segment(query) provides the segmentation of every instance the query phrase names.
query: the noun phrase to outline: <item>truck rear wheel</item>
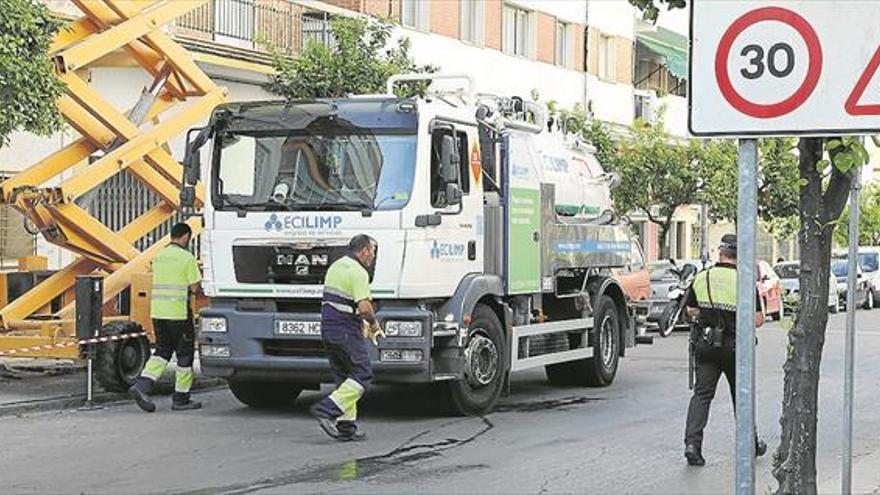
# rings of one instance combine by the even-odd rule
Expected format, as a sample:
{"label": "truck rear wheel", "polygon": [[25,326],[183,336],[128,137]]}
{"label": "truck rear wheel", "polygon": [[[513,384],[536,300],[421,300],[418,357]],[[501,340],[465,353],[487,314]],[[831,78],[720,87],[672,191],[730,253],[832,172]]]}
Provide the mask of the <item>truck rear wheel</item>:
{"label": "truck rear wheel", "polygon": [[545,371],[548,379],[552,384],[562,386],[587,386],[602,387],[610,385],[615,377],[619,361],[619,350],[621,330],[621,321],[616,305],[610,297],[602,296],[596,308],[594,320],[593,357],[586,359],[546,366]]}
{"label": "truck rear wheel", "polygon": [[[98,344],[95,356],[95,377],[102,389],[108,392],[125,392],[140,374],[150,356],[150,347],[149,342],[145,336],[112,341]],[[100,333],[101,337],[110,337],[134,333],[143,332],[142,326],[134,322],[126,321],[122,322],[113,322],[103,326]]]}
{"label": "truck rear wheel", "polygon": [[494,407],[501,392],[506,372],[506,362],[504,336],[501,324],[496,314],[485,305],[477,305],[474,309],[465,350],[464,379],[444,384],[448,404],[454,413],[473,416],[485,414]]}
{"label": "truck rear wheel", "polygon": [[228,384],[231,391],[238,401],[248,406],[256,408],[275,408],[287,406],[293,404],[303,389],[303,386],[296,384],[284,382],[270,382],[243,380],[229,380]]}

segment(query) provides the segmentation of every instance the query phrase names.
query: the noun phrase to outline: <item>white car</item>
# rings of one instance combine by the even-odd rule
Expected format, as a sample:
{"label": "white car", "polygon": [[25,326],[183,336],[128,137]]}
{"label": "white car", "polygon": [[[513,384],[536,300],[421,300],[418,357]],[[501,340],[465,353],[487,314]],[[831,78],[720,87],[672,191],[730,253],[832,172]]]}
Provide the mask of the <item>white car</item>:
{"label": "white car", "polygon": [[[779,278],[783,289],[783,304],[786,310],[793,309],[794,302],[799,299],[799,288],[800,266],[799,260],[790,262],[785,262],[774,265],[773,269]],[[832,313],[838,313],[840,306],[840,299],[838,289],[838,281],[833,271],[829,273],[828,309]]]}

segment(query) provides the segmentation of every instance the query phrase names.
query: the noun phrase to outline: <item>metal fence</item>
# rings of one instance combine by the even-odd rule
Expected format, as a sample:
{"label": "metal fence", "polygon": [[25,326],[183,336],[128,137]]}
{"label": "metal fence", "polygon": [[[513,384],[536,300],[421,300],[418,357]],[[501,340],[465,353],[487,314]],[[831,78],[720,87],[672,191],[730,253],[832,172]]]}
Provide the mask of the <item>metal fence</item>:
{"label": "metal fence", "polygon": [[309,9],[286,0],[212,0],[176,20],[176,33],[180,35],[252,50],[265,51],[277,50],[284,53],[297,53],[312,40],[328,45],[335,43],[329,28],[331,16],[326,12]]}
{"label": "metal fence", "polygon": [[[135,176],[124,170],[103,183],[89,195],[87,204],[83,205],[91,214],[110,229],[114,231],[119,231],[129,223],[159,203],[160,199]],[[174,224],[186,219],[182,214],[178,214],[136,242],[134,246],[141,251],[152,245],[155,241],[167,235]],[[198,239],[195,246],[198,250]]]}

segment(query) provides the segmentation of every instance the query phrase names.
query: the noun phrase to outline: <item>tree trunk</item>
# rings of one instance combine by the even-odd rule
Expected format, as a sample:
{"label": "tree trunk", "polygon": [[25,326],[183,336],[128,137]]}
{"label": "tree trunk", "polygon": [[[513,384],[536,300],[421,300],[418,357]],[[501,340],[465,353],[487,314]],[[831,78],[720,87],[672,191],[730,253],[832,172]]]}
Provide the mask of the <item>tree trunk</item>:
{"label": "tree trunk", "polygon": [[850,175],[834,170],[825,194],[822,189],[822,174],[816,170],[816,162],[822,158],[823,138],[802,138],[799,144],[800,155],[799,160],[800,177],[809,181],[800,191],[800,219],[799,244],[801,253],[800,306],[793,329],[789,333],[788,355],[784,367],[784,393],[780,423],[782,427],[781,443],[774,458],[773,474],[779,483],[777,494],[813,494],[817,492],[815,463],[819,372],[828,316],[827,301],[834,220],[839,217],[849,191]]}
{"label": "tree trunk", "polygon": [[659,237],[658,241],[659,247],[659,260],[666,260],[672,257],[670,251],[670,242],[668,238],[669,231],[671,227],[671,222],[669,221],[663,223],[657,223],[659,230]]}

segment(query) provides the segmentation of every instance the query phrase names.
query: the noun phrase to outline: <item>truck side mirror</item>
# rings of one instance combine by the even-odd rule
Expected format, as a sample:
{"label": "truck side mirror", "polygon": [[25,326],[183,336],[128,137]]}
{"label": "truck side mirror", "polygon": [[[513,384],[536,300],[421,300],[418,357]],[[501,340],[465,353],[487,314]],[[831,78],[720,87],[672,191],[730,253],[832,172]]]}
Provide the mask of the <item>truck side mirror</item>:
{"label": "truck side mirror", "polygon": [[447,183],[445,193],[446,201],[448,205],[460,205],[462,200],[462,191],[458,183]]}
{"label": "truck side mirror", "polygon": [[[184,158],[182,163],[183,167],[182,187],[180,195],[181,207],[193,207],[195,204],[195,185],[201,180],[201,149],[211,136],[213,129],[209,126],[199,128],[192,128],[187,133],[187,139]],[[192,133],[197,133],[194,138]]]}
{"label": "truck side mirror", "polygon": [[181,190],[180,197],[181,206],[186,207],[193,207],[195,204],[196,195],[195,192],[195,186],[191,185],[184,185]]}
{"label": "truck side mirror", "polygon": [[458,154],[456,149],[454,137],[450,135],[445,135],[442,137],[441,150],[441,174],[444,182],[448,184],[452,183],[457,184],[460,182],[460,167]]}

